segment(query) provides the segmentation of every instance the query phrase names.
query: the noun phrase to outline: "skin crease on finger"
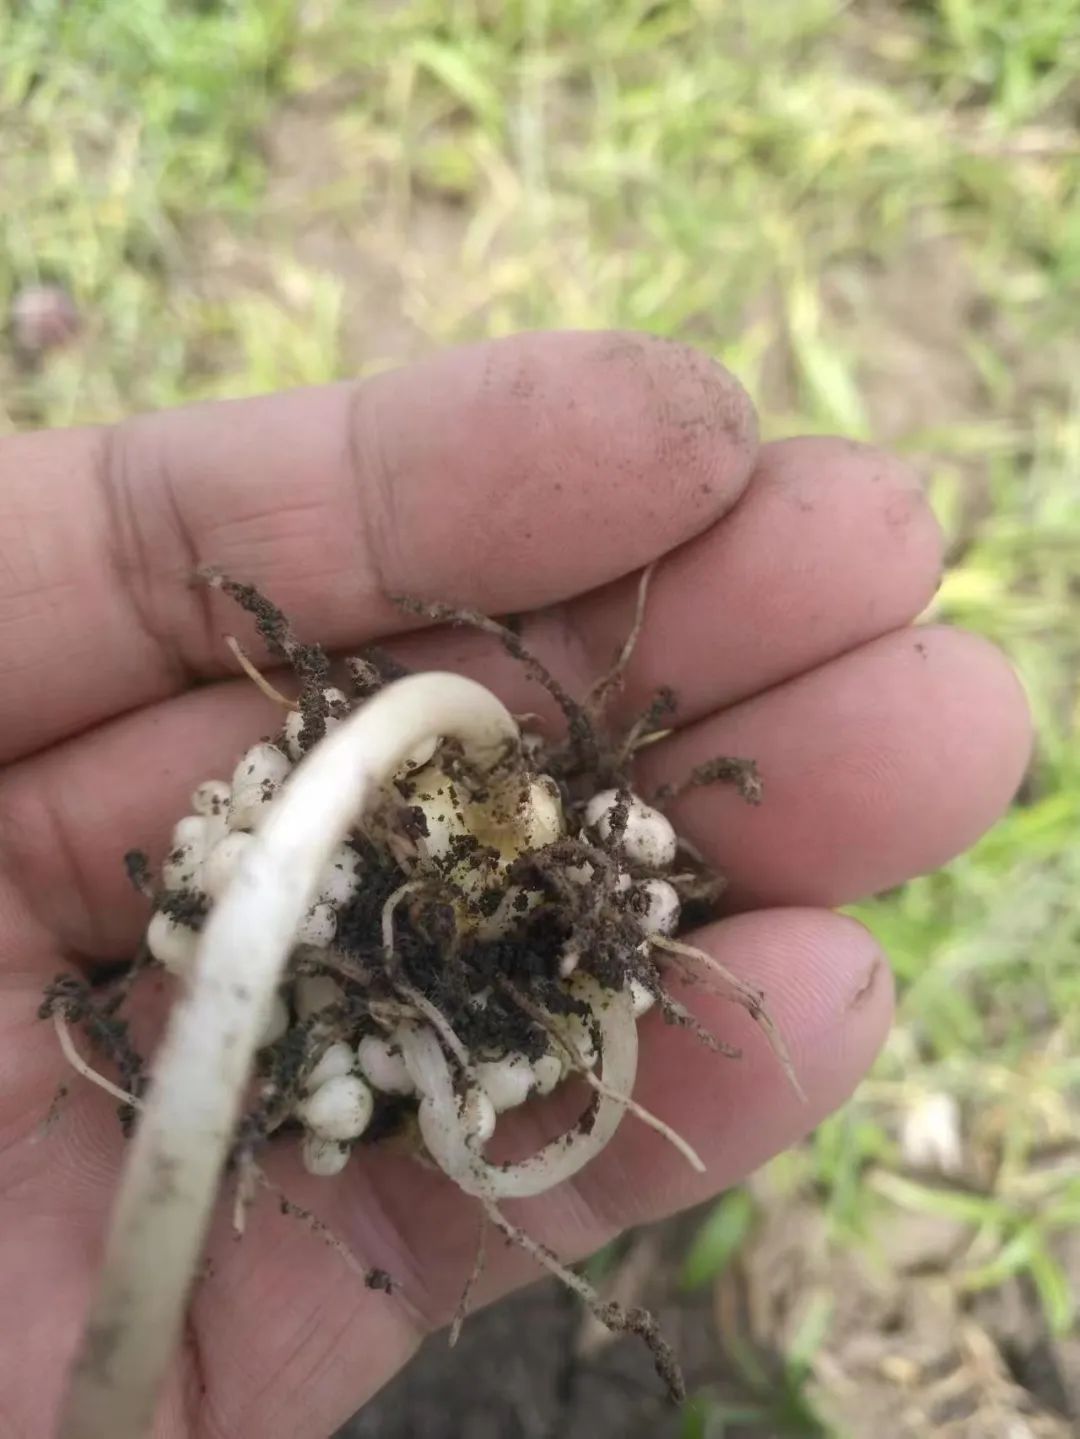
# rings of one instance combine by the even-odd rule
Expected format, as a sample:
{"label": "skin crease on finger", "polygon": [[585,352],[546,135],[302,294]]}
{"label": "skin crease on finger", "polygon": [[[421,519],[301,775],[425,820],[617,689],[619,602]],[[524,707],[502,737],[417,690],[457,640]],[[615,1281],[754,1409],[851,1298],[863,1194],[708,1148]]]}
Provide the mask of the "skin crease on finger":
{"label": "skin crease on finger", "polygon": [[[329,646],[351,646],[408,624],[388,596],[410,590],[495,612],[557,602],[626,573],[705,529],[730,509],[746,485],[756,452],[756,419],[746,394],[722,368],[689,347],[644,336],[605,332],[521,335],[460,350],[363,382],[140,417],[114,430],[32,433],[0,441],[0,761],[230,669],[219,635],[236,621],[233,611],[188,582],[197,565],[211,562],[272,594],[301,630]],[[35,693],[32,712],[19,696]]]}

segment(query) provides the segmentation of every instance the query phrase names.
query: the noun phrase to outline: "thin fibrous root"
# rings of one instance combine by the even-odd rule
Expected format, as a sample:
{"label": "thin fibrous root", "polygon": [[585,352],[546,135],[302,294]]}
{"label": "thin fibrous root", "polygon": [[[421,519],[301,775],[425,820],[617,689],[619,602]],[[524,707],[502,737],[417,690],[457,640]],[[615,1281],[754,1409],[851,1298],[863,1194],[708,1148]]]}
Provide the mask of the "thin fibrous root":
{"label": "thin fibrous root", "polygon": [[807,1096],[797,1076],[786,1043],[764,1005],[763,994],[734,974],[704,950],[664,936],[654,935],[649,938],[653,946],[680,957],[697,961],[720,980],[726,994],[746,1009],[765,1035],[788,1080],[799,1099],[806,1103]]}
{"label": "thin fibrous root", "polygon": [[424,1016],[462,1068],[467,1077],[475,1078],[468,1050],[438,1007],[418,990],[406,981],[398,979],[395,985],[398,992]]}
{"label": "thin fibrous root", "polygon": [[621,687],[642,631],[650,584],[658,562],[654,561],[643,569],[639,579],[633,623],[620,651],[611,668],[594,683],[586,695],[584,706],[586,711],[595,722],[602,715],[610,700]]}
{"label": "thin fibrous root", "polygon": [[232,1220],[234,1234],[239,1239],[245,1234],[247,1215],[253,1203],[259,1180],[256,1164],[250,1152],[246,1151],[238,1156]]}
{"label": "thin fibrous root", "polygon": [[673,1128],[630,1096],[620,1092],[604,1082],[586,1063],[580,1051],[566,1035],[560,1032],[552,1017],[539,1006],[535,1005],[503,976],[497,976],[497,982],[519,1007],[545,1029],[551,1038],[562,1050],[585,1082],[599,1094],[611,1100],[668,1141],[697,1173],[705,1173],[706,1165],[689,1142]]}
{"label": "thin fibrous root", "polygon": [[424,880],[409,880],[397,887],[388,897],[384,903],[381,916],[381,931],[384,959],[388,967],[392,969],[397,968],[397,957],[394,942],[394,914],[401,901],[408,895],[424,887]]}
{"label": "thin fibrous root", "polygon": [[706,1165],[691,1144],[671,1126],[631,1097],[623,1094],[604,1084],[603,1080],[583,1065],[580,1054],[578,1060],[581,1076],[590,1087],[600,1094],[623,1106],[626,1111],[667,1140],[697,1173],[706,1173]]}
{"label": "thin fibrous root", "polygon": [[271,651],[288,662],[305,681],[317,686],[329,684],[330,662],[321,646],[304,644],[297,637],[284,613],[253,586],[233,580],[212,565],[196,569],[193,580],[225,594],[254,619],[256,629]]}
{"label": "thin fibrous root", "polygon": [[473,628],[498,640],[505,650],[524,667],[529,676],[549,693],[564,715],[572,739],[583,748],[588,757],[594,762],[599,754],[600,746],[593,719],[587,709],[574,698],[539,659],[526,647],[519,636],[507,626],[475,610],[422,601],[408,596],[395,596],[394,601],[405,613],[437,623]]}
{"label": "thin fibrous root", "polygon": [[53,1010],[52,1018],[62,1053],[67,1061],[78,1074],[122,1103],[136,1110],[143,1108],[141,1100],[112,1081],[88,1064],[79,1054],[75,1046],[66,1020],[58,1010]]}
{"label": "thin fibrous root", "polygon": [[689,1030],[712,1051],[726,1058],[735,1059],[741,1058],[742,1052],[739,1048],[722,1041],[698,1020],[688,1008],[673,998],[662,987],[656,999],[665,1018]]}
{"label": "thin fibrous root", "polygon": [[281,1213],[303,1221],[311,1232],[339,1256],[352,1273],[360,1277],[368,1288],[385,1290],[388,1294],[395,1286],[390,1276],[383,1270],[366,1267],[328,1225],[309,1210],[290,1200],[280,1186],[273,1181],[256,1161],[249,1160],[253,1182],[265,1189],[277,1200]]}
{"label": "thin fibrous root", "polygon": [[584,1301],[592,1314],[606,1327],[617,1333],[634,1334],[643,1340],[652,1354],[657,1373],[663,1382],[672,1403],[681,1403],[685,1397],[685,1385],[680,1368],[672,1350],[662,1336],[655,1318],[645,1309],[636,1307],[628,1310],[613,1301],[604,1301],[584,1277],[564,1265],[552,1251],[507,1220],[493,1200],[481,1199],[486,1215],[494,1226],[511,1242],[515,1244]]}
{"label": "thin fibrous root", "polygon": [[668,736],[673,730],[662,722],[677,711],[677,700],[673,691],[666,686],[659,689],[644,712],[638,716],[626,733],[618,750],[618,765],[624,769],[639,749]]}
{"label": "thin fibrous root", "polygon": [[473,1265],[465,1284],[450,1326],[448,1344],[450,1348],[455,1347],[460,1337],[461,1331],[470,1310],[473,1293],[482,1275],[486,1260],[486,1240],[488,1221],[486,1213],[481,1213],[479,1221],[476,1252]]}
{"label": "thin fibrous root", "polygon": [[663,809],[690,789],[717,784],[731,785],[746,803],[756,806],[762,802],[763,786],[755,761],[732,757],[718,757],[696,766],[681,780],[663,785],[655,791],[650,801],[653,806]]}
{"label": "thin fibrous root", "polygon": [[294,701],[289,699],[277,689],[260,671],[245,652],[236,637],[232,635],[224,635],[224,644],[232,653],[243,671],[265,697],[289,711],[298,711],[299,705]]}
{"label": "thin fibrous root", "polygon": [[653,730],[636,736],[628,744],[629,757],[635,755],[640,751],[662,741],[675,733],[672,727]]}

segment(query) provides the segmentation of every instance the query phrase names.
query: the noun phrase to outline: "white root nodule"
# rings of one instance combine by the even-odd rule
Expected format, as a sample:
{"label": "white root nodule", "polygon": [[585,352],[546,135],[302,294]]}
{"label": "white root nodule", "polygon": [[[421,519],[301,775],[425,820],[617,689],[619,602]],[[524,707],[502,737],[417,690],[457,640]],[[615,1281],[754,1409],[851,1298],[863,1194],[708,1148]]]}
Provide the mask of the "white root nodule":
{"label": "white root nodule", "polygon": [[[627,812],[625,824],[618,845],[631,861],[656,869],[670,865],[675,859],[678,841],[673,826],[664,814],[648,805],[636,795],[630,795],[626,803]],[[586,824],[593,826],[605,840],[612,835],[614,818],[619,805],[620,795],[616,789],[597,793],[589,802],[585,811]]]}
{"label": "white root nodule", "polygon": [[[228,815],[231,830],[258,826],[199,938],[189,991],[177,1002],[154,1067],[153,1083],[128,1157],[109,1230],[104,1266],[67,1396],[59,1439],[137,1439],[150,1425],[158,1391],[178,1339],[183,1313],[260,1040],[298,930],[317,898],[326,866],[359,817],[379,802],[382,787],[432,735],[458,739],[471,760],[490,769],[518,739],[517,727],[505,707],[485,688],[459,676],[435,673],[409,676],[386,688],[332,729],[281,785],[289,760],[262,753],[256,773],[235,775],[230,811],[240,797],[245,813]],[[625,1094],[633,1084],[633,1062],[607,1078]],[[320,1151],[319,1163],[338,1162],[332,1151]],[[526,1181],[504,1192],[534,1192]],[[482,1163],[465,1143],[469,1166]],[[632,1037],[633,1021],[628,998],[624,1003]],[[601,1128],[602,1100],[593,1130]]]}
{"label": "white root nodule", "polygon": [[355,1140],[363,1134],[373,1114],[374,1098],[371,1090],[360,1076],[348,1073],[338,1073],[324,1079],[298,1107],[298,1115],[306,1126],[318,1137],[325,1140],[343,1142]]}

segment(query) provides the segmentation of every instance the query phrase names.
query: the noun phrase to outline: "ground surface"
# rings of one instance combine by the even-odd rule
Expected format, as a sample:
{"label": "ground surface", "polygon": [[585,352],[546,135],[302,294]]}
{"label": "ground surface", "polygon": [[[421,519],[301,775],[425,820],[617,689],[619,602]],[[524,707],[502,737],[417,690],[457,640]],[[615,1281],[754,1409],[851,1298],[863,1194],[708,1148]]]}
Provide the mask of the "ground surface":
{"label": "ground surface", "polygon": [[633,325],[694,341],[731,364],[758,398],[768,433],[835,429],[898,447],[923,470],[952,540],[951,565],[934,610],[999,639],[1021,665],[1037,710],[1041,750],[1021,804],[971,857],[861,909],[894,958],[902,989],[900,1025],[877,1070],[848,1109],[751,1187],[690,1224],[602,1257],[616,1283],[644,1283],[684,1347],[696,1402],[678,1417],[659,1414],[635,1350],[579,1354],[581,1314],[544,1288],[478,1318],[452,1357],[438,1340],[348,1431],[354,1436],[819,1434],[896,1439],[931,1433],[974,1439],[1067,1434],[1080,1423],[1075,1297],[1080,1291],[1080,1132],[1077,1115],[1080,972],[1080,753],[1075,745],[1080,553],[1077,306],[1080,288],[1080,0],[666,0],[466,0],[354,5],[311,0],[0,3],[0,305],[41,281],[61,281],[82,317],[79,335],[54,352],[10,331],[0,350],[0,428],[107,418],[142,407],[330,379],[383,367],[449,342],[536,325]]}

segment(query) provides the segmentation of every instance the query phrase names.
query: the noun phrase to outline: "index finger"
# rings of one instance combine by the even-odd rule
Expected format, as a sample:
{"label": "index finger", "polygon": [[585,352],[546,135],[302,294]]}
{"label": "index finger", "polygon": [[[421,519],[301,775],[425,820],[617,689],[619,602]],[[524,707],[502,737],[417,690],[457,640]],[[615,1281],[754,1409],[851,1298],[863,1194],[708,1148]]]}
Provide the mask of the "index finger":
{"label": "index finger", "polygon": [[755,417],[745,393],[721,367],[689,348],[637,334],[556,332],[525,335],[462,349],[372,380],[157,414],[111,428],[32,433],[0,443],[0,762],[124,711],[165,697],[223,669],[220,601],[189,583],[194,568],[209,563],[268,592],[306,636],[334,647],[358,644],[404,624],[389,596],[406,591],[495,613],[555,602],[629,572],[708,527],[735,502],[747,481],[756,451]]}

